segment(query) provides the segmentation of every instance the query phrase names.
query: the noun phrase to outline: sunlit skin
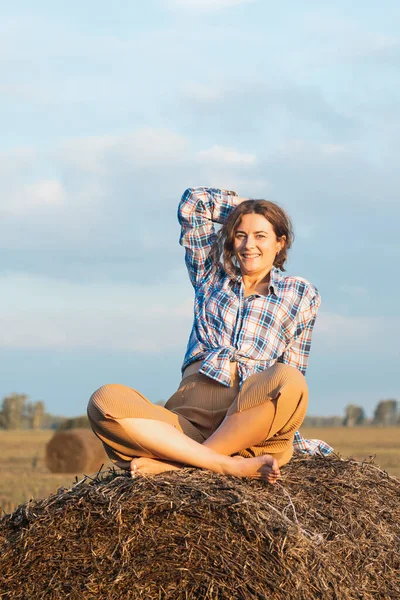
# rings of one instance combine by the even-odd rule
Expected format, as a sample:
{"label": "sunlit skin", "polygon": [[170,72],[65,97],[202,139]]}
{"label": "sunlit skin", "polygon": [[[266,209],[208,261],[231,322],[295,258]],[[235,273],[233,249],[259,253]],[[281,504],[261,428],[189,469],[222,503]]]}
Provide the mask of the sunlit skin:
{"label": "sunlit skin", "polygon": [[[160,458],[141,457],[132,459],[129,465],[125,464],[119,466],[130,469],[132,475],[152,475],[166,471],[178,469],[185,465],[190,465],[240,477],[260,478],[274,484],[281,475],[277,460],[269,455],[246,459],[239,456],[227,456],[220,453],[221,445],[226,446],[226,440],[235,440],[238,429],[250,430],[250,423],[245,422],[245,418],[256,418],[255,414],[246,411],[225,419],[220,426],[203,444],[199,444],[165,423],[140,419],[118,419],[119,424],[135,439]],[[285,245],[285,237],[278,239],[270,222],[262,215],[251,213],[243,216],[235,232],[234,245],[234,253],[241,270],[246,297],[252,293],[267,294],[270,274],[276,256]],[[264,409],[274,409],[265,405]],[[253,443],[249,437],[249,446]]]}
{"label": "sunlit skin", "polygon": [[276,255],[283,249],[285,242],[285,235],[278,239],[272,225],[263,215],[252,213],[243,215],[235,233],[234,244],[234,253],[239,265],[243,279],[245,291],[245,295],[249,295],[253,293],[265,294],[267,291],[270,275]]}

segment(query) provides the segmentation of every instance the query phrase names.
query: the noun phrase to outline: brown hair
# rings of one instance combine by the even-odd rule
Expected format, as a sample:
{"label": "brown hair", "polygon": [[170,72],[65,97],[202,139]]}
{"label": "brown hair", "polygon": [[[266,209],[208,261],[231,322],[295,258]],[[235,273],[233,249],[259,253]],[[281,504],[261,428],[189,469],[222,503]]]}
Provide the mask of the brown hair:
{"label": "brown hair", "polygon": [[233,249],[235,233],[241,221],[243,215],[253,213],[263,215],[271,224],[278,240],[283,236],[287,237],[281,251],[277,254],[273,264],[282,271],[285,271],[284,264],[286,261],[288,251],[294,240],[293,226],[289,217],[283,209],[273,202],[261,199],[250,199],[242,202],[230,213],[226,221],[218,233],[212,251],[212,255],[215,262],[219,263],[222,261],[225,270],[229,275],[234,276],[239,273],[239,268],[233,264],[234,253]]}

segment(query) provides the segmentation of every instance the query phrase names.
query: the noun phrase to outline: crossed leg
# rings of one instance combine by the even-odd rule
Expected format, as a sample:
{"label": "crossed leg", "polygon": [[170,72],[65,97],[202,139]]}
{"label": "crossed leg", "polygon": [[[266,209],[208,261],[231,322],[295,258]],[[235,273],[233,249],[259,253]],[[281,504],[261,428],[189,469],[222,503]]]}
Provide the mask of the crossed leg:
{"label": "crossed leg", "polygon": [[[164,414],[146,418],[145,411],[138,417],[113,416],[114,420],[130,440],[134,441],[135,451],[132,455],[137,456],[130,461],[130,470],[138,473],[151,474],[178,468],[183,465],[190,465],[240,477],[255,477],[264,479],[274,484],[279,475],[278,459],[269,453],[262,445],[281,431],[288,445],[291,445],[293,427],[297,427],[297,419],[293,419],[294,415],[304,414],[307,401],[305,379],[295,368],[284,365],[276,365],[263,373],[252,376],[244,384],[222,423],[213,434],[204,441],[198,438],[193,439],[180,430],[168,415],[168,422],[164,422]],[[231,455],[242,451],[251,446],[258,446],[261,450],[260,455],[249,458]],[[109,385],[100,390],[105,394]]]}
{"label": "crossed leg", "polygon": [[172,426],[163,422],[146,419],[129,418],[117,420],[126,432],[153,454],[156,459],[144,457],[131,459],[130,468],[132,473],[152,474],[178,468],[183,465],[188,465],[210,470],[217,473],[233,475],[240,477],[252,477],[265,479],[274,484],[279,474],[278,463],[274,457],[267,455],[248,459],[240,457],[237,458],[222,454],[208,447],[193,440]]}

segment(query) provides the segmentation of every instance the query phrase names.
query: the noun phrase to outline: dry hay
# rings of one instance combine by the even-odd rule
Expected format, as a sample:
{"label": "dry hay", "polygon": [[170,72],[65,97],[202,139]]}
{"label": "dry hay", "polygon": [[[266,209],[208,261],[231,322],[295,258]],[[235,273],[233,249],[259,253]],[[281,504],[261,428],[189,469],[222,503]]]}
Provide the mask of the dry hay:
{"label": "dry hay", "polygon": [[243,480],[194,469],[186,469],[149,478],[139,477],[134,479],[116,472],[91,480],[87,479],[42,501],[32,501],[0,520],[0,597],[10,599],[159,599],[240,600],[248,599],[345,600],[356,599],[371,600],[400,598],[400,526],[399,481],[371,465],[336,458],[296,458],[285,468],[279,484],[274,486],[255,480]]}
{"label": "dry hay", "polygon": [[45,458],[46,467],[53,473],[88,473],[97,472],[106,461],[108,461],[103,445],[93,432],[87,429],[71,429],[63,431],[57,431],[46,445]]}

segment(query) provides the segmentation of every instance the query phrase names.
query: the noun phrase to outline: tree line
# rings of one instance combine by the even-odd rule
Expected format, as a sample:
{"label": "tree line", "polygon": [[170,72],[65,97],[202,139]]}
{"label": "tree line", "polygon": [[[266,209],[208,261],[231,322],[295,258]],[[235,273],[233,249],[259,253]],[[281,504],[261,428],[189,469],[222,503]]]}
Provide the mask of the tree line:
{"label": "tree line", "polygon": [[363,407],[355,404],[348,404],[345,408],[345,412],[344,417],[336,416],[325,417],[313,416],[306,416],[303,425],[307,427],[334,426],[344,426],[348,427],[361,426],[393,426],[400,425],[400,420],[399,403],[394,399],[386,399],[381,401],[375,406],[374,415],[372,419],[367,418]]}
{"label": "tree line", "polygon": [[[55,416],[46,412],[44,401],[30,402],[27,395],[13,393],[3,398],[0,413],[0,429],[12,430],[17,429],[54,429],[61,426],[66,428],[88,426],[87,417],[83,416],[67,419],[61,416]],[[363,407],[353,404],[346,405],[344,417],[338,416],[324,417],[318,416],[306,416],[303,426],[307,427],[338,426],[352,427],[357,426],[393,426],[400,425],[399,403],[393,399],[386,399],[379,402],[376,406],[372,420],[367,418]],[[160,400],[159,404],[164,404]]]}
{"label": "tree line", "polygon": [[64,417],[53,416],[45,411],[45,403],[42,401],[30,402],[26,394],[11,393],[10,395],[6,396],[2,399],[0,414],[0,429],[12,430],[21,429],[31,429],[35,430],[42,429],[49,429],[57,427],[64,419]]}

